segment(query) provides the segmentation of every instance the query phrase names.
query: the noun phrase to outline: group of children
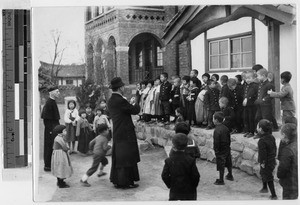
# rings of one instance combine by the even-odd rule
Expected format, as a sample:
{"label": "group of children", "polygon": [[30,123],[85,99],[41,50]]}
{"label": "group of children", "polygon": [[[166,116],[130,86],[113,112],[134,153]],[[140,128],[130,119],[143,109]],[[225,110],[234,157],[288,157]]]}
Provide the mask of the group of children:
{"label": "group of children", "polygon": [[275,117],[274,98],[280,98],[283,117],[283,122],[286,117],[295,115],[295,106],[293,98],[293,91],[289,83],[292,76],[288,71],[281,73],[281,82],[283,86],[280,92],[274,92],[275,88],[272,75],[262,66],[258,64],[253,66],[252,70],[243,72],[241,75],[236,75],[235,78],[229,78],[225,75],[222,75],[219,82],[219,75],[214,73],[211,77],[208,73],[202,74],[202,83],[198,78],[198,70],[192,70],[189,76],[184,76],[181,78],[177,76],[172,76],[171,82],[168,81],[168,73],[163,73],[154,80],[144,81],[138,84],[135,97],[141,108],[140,119],[148,123],[155,122],[155,118],[159,122],[170,123],[170,116],[175,116],[173,122],[187,121],[191,126],[198,127],[202,127],[208,129],[212,129],[216,126],[213,122],[213,114],[218,111],[223,112],[227,126],[231,133],[243,133],[245,137],[251,137],[255,136],[256,128],[257,123],[262,119],[266,119],[272,122],[272,126],[273,130],[278,130],[278,126]]}
{"label": "group of children", "polygon": [[[216,185],[224,185],[224,173],[227,167],[228,173],[225,178],[232,181],[233,180],[230,142],[230,136],[233,132],[245,132],[245,137],[252,137],[256,131],[259,138],[258,145],[258,161],[260,165],[260,173],[262,177],[263,187],[260,191],[262,193],[271,192],[271,199],[277,199],[273,179],[273,173],[276,163],[276,143],[272,132],[277,125],[274,115],[272,98],[276,97],[280,98],[283,112],[283,126],[281,130],[282,139],[279,148],[278,158],[279,164],[277,175],[283,188],[283,199],[294,199],[298,197],[297,148],[297,124],[295,115],[295,108],[292,89],[289,83],[292,75],[288,72],[282,72],[281,77],[282,88],[280,92],[274,92],[274,85],[269,82],[267,70],[256,64],[251,71],[245,72],[233,79],[229,79],[225,75],[221,77],[221,86],[218,82],[219,76],[215,74],[211,76],[205,72],[202,77],[203,83],[197,78],[198,72],[192,69],[191,76],[174,77],[172,85],[168,80],[168,73],[163,73],[154,81],[142,82],[136,93],[136,102],[140,103],[142,112],[139,119],[149,122],[154,118],[162,122],[169,123],[171,114],[176,113],[175,135],[172,139],[173,147],[165,163],[162,173],[162,179],[170,190],[169,200],[197,200],[197,188],[200,178],[195,159],[199,157],[195,152],[190,152],[188,144],[194,141],[188,137],[190,126],[206,125],[207,129],[215,128],[213,135],[213,147],[216,157],[217,170],[220,177],[213,183]],[[99,177],[105,175],[103,168],[108,162],[105,156],[110,147],[107,142],[111,139],[110,126],[105,101],[101,102],[100,108],[96,110],[96,117],[89,106],[84,110],[77,111],[75,101],[69,101],[65,115],[66,126],[58,125],[53,132],[56,136],[53,147],[52,166],[52,174],[57,177],[57,185],[61,188],[70,187],[64,182],[65,178],[70,177],[73,171],[68,153],[73,154],[75,150],[75,141],[78,141],[78,151],[84,154],[88,154],[89,150],[93,150],[93,163],[91,167],[83,176],[80,182],[83,186],[91,186],[87,181],[90,176],[96,172],[101,162]]]}
{"label": "group of children", "polygon": [[[175,134],[172,139],[173,146],[168,158],[166,159],[161,176],[163,181],[170,190],[169,195],[169,200],[197,200],[197,188],[200,177],[196,164],[195,157],[189,153],[187,148],[190,137],[188,134],[190,130],[189,125],[185,122],[178,122],[175,127]],[[281,129],[281,134],[282,138],[279,146],[277,158],[279,161],[277,175],[279,182],[283,189],[282,199],[298,199],[298,167],[297,136],[297,121],[295,117],[290,116],[285,118],[284,124]],[[277,149],[275,139],[272,133],[272,122],[263,118],[258,123],[256,129],[260,137],[258,144],[258,161],[260,165],[260,173],[263,186],[259,193],[268,193],[269,189],[271,193],[270,199],[276,201],[277,197],[274,184],[274,178],[273,174],[276,164],[276,159]],[[230,132],[228,128],[224,123],[224,114],[219,111],[213,114],[213,122],[215,125],[215,129],[213,133],[213,147],[216,158],[216,167],[220,177],[213,183],[216,185],[224,185],[224,177],[225,167],[229,171],[225,178],[230,181],[234,181],[232,172],[231,143]]]}

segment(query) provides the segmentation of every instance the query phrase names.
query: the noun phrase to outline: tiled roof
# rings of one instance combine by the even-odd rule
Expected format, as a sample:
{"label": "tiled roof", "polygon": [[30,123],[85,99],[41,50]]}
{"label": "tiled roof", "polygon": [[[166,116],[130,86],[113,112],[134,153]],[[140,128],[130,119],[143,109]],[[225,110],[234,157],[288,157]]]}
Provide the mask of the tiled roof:
{"label": "tiled roof", "polygon": [[[85,64],[78,65],[76,64],[72,64],[70,65],[60,65],[60,69],[57,77],[84,77],[85,75]],[[41,65],[44,69],[50,70],[52,66],[53,65],[45,62],[40,61]],[[55,71],[57,67],[57,65],[56,64],[55,67]]]}

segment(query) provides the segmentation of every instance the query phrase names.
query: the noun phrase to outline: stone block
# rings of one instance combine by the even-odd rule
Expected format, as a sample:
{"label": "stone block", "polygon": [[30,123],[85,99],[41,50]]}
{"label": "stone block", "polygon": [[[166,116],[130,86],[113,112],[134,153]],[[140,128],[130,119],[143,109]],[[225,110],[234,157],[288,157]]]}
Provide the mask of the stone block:
{"label": "stone block", "polygon": [[252,161],[248,160],[242,160],[240,167],[241,170],[244,171],[250,175],[251,175],[255,174],[253,172],[253,165]]}
{"label": "stone block", "polygon": [[193,135],[198,136],[202,136],[202,133],[201,129],[197,128],[193,129],[192,128],[191,132]]}
{"label": "stone block", "polygon": [[244,146],[249,148],[250,149],[254,150],[255,151],[259,150],[258,149],[258,140],[256,139],[250,138],[246,138],[248,139],[244,139],[243,142]]}
{"label": "stone block", "polygon": [[158,137],[153,137],[150,139],[152,144],[158,145]]}
{"label": "stone block", "polygon": [[137,139],[141,140],[145,140],[146,138],[146,134],[145,136],[143,132],[138,132],[136,133]]}
{"label": "stone block", "polygon": [[204,136],[208,139],[212,139],[213,137],[213,133],[211,132],[212,133],[206,132],[202,134],[204,135],[202,136]]}
{"label": "stone block", "polygon": [[206,138],[204,137],[198,137],[196,140],[196,141],[199,146],[205,146],[206,142]]}
{"label": "stone block", "polygon": [[243,161],[242,156],[239,156],[236,162],[235,166],[236,168],[240,168],[242,161]]}
{"label": "stone block", "polygon": [[256,176],[260,179],[261,179],[260,171],[260,167],[259,163],[255,163],[253,166],[253,171]]}
{"label": "stone block", "polygon": [[232,150],[242,152],[244,148],[244,146],[241,142],[235,141],[231,143],[231,148]]}
{"label": "stone block", "polygon": [[200,158],[203,159],[207,159],[207,156],[208,148],[204,146],[199,146],[200,154]]}
{"label": "stone block", "polygon": [[255,153],[253,157],[253,161],[254,163],[258,163],[258,152],[255,152]]}
{"label": "stone block", "polygon": [[151,135],[151,127],[147,126],[145,126],[144,132],[149,135]]}
{"label": "stone block", "polygon": [[161,135],[161,129],[163,129],[159,127],[155,127],[155,136],[158,137]]}
{"label": "stone block", "polygon": [[255,151],[247,147],[245,147],[243,151],[242,157],[244,158],[242,159],[248,160],[252,160],[255,153]]}
{"label": "stone block", "polygon": [[215,153],[213,149],[208,149],[207,152],[207,160],[215,163],[216,162],[216,158]]}
{"label": "stone block", "polygon": [[205,146],[211,149],[213,149],[213,139],[206,139],[206,141]]}
{"label": "stone block", "polygon": [[232,163],[234,167],[238,167],[237,164],[239,158],[241,158],[241,152],[239,152],[231,150]]}
{"label": "stone block", "polygon": [[150,143],[146,141],[142,141],[144,142],[139,142],[139,148],[141,152],[145,152],[145,151],[153,148],[153,145]]}
{"label": "stone block", "polygon": [[167,145],[168,141],[167,139],[162,138],[158,137],[157,139],[159,139],[157,141],[158,145],[163,146],[163,147]]}

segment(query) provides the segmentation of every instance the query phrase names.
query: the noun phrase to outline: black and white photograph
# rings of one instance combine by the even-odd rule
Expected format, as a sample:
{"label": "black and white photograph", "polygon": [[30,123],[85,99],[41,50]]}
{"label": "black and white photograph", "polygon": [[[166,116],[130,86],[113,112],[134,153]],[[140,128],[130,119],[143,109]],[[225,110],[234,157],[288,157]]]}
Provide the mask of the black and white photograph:
{"label": "black and white photograph", "polygon": [[32,167],[32,200],[37,203],[50,202],[127,202],[146,202],[165,203],[169,201],[234,202],[265,203],[271,200],[286,200],[293,203],[298,203],[298,147],[297,134],[298,116],[297,71],[298,49],[297,2],[274,4],[269,3],[211,4],[206,1],[187,4],[152,5],[144,2],[140,4],[116,5],[104,4],[99,1],[99,5],[71,6],[43,6],[31,7],[32,91],[32,136],[28,136],[30,163]]}

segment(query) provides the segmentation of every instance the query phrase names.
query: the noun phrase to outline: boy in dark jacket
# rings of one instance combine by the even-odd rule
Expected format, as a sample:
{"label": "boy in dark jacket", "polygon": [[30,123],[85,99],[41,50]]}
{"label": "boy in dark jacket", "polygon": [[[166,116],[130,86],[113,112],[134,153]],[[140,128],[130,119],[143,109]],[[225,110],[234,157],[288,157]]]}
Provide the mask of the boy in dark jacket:
{"label": "boy in dark jacket", "polygon": [[244,137],[253,137],[256,129],[255,118],[256,111],[256,107],[254,103],[257,98],[258,88],[258,84],[254,82],[255,76],[254,71],[250,71],[246,73],[246,82],[244,88],[243,104],[244,108],[244,113],[243,111],[244,119],[244,133],[245,131]]}
{"label": "boy in dark jacket", "polygon": [[171,91],[171,97],[169,101],[170,101],[172,110],[172,113],[174,116],[175,117],[174,122],[176,121],[176,117],[175,110],[180,107],[180,79],[181,78],[177,77],[174,79],[174,83]]}
{"label": "boy in dark jacket", "polygon": [[219,96],[220,98],[223,97],[227,97],[229,100],[229,91],[230,91],[228,86],[227,84],[228,80],[228,76],[226,75],[222,75],[220,79],[220,80],[222,86],[221,91]]}
{"label": "boy in dark jacket", "polygon": [[173,152],[171,156],[165,160],[165,164],[161,175],[162,179],[166,185],[170,189],[169,196],[169,200],[197,200],[197,187],[199,182],[200,176],[196,164],[195,160],[184,151],[187,146],[188,139],[186,135],[181,133],[178,133],[173,136],[172,142],[173,144]]}
{"label": "boy in dark jacket", "polygon": [[270,90],[274,91],[274,85],[269,82],[267,78],[268,71],[264,68],[263,68],[257,71],[257,77],[260,82],[259,84],[258,91],[258,95],[256,100],[255,103],[257,107],[256,116],[255,115],[255,120],[257,123],[262,119],[266,119],[272,122],[273,118],[273,114],[272,99],[268,93],[266,93]]}
{"label": "boy in dark jacket", "polygon": [[221,97],[219,100],[219,105],[222,112],[224,116],[224,120],[223,123],[229,130],[231,132],[233,128],[235,120],[235,115],[234,110],[230,107],[228,105],[229,102],[227,98],[225,97]]}
{"label": "boy in dark jacket", "polygon": [[227,83],[230,91],[229,92],[229,107],[232,107],[235,113],[235,120],[234,127],[235,130],[232,131],[232,133],[241,133],[243,130],[243,114],[242,116],[243,110],[243,104],[242,106],[243,100],[243,89],[241,86],[237,86],[237,83],[235,79],[231,78],[230,78]]}
{"label": "boy in dark jacket", "polygon": [[268,186],[272,195],[270,197],[271,200],[275,200],[278,198],[277,197],[274,186],[274,182],[273,171],[276,165],[276,159],[275,161],[277,147],[276,149],[276,144],[274,136],[272,134],[272,124],[269,120],[263,119],[261,120],[260,120],[257,126],[257,130],[260,136],[260,138],[258,142],[258,161],[260,165],[260,174],[262,178],[263,186],[263,187],[260,191],[260,193],[267,193],[268,191],[267,186]]}
{"label": "boy in dark jacket", "polygon": [[169,101],[171,98],[171,93],[172,85],[168,80],[168,73],[165,72],[160,74],[160,79],[162,83],[160,87],[160,92],[159,99],[161,103],[161,112],[163,119],[163,121],[167,124],[169,123],[170,119],[171,110],[171,106]]}
{"label": "boy in dark jacket", "polygon": [[230,146],[231,142],[230,133],[229,129],[223,124],[222,123],[224,119],[224,116],[222,112],[216,112],[213,117],[213,120],[216,126],[216,127],[213,134],[213,148],[215,152],[216,157],[217,171],[219,171],[219,179],[216,180],[214,184],[217,185],[224,185],[224,174],[225,168],[226,166],[228,170],[228,174],[226,175],[226,179],[232,181],[234,180],[232,173],[232,167],[231,150]]}
{"label": "boy in dark jacket", "polygon": [[218,104],[219,96],[219,91],[216,87],[216,85],[214,81],[208,80],[207,83],[208,87],[207,91],[204,96],[204,104],[208,111],[208,125],[206,129],[211,129],[214,127],[213,122],[213,115],[215,112],[220,110],[219,103]]}
{"label": "boy in dark jacket", "polygon": [[282,127],[281,132],[281,133],[283,137],[282,141],[284,141],[286,145],[283,147],[282,151],[282,155],[279,159],[279,164],[278,168],[277,177],[279,178],[279,182],[283,189],[283,199],[297,199],[298,197],[298,162],[297,139],[297,127],[296,125],[291,123],[287,123]]}
{"label": "boy in dark jacket", "polygon": [[89,145],[90,150],[93,150],[93,163],[90,169],[84,175],[80,181],[81,184],[86,187],[90,187],[91,185],[87,182],[88,178],[96,172],[100,163],[101,163],[100,170],[98,174],[96,175],[99,177],[106,175],[106,174],[107,173],[103,172],[104,167],[108,164],[108,160],[105,156],[107,151],[111,148],[108,144],[109,129],[107,125],[105,124],[101,124],[97,127],[96,131],[97,137],[90,142]]}

